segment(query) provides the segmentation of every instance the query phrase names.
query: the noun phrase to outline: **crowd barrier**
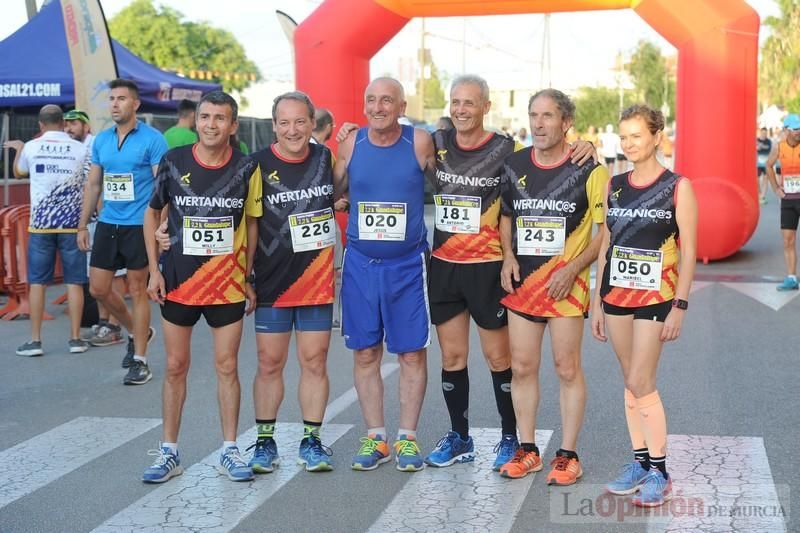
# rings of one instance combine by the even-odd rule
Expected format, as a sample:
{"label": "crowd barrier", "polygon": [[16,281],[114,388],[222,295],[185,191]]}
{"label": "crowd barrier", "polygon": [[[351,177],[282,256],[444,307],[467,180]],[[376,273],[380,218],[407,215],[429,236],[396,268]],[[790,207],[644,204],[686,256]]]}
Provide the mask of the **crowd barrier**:
{"label": "crowd barrier", "polygon": [[[0,209],[0,291],[7,296],[7,302],[0,310],[0,318],[7,321],[30,315],[29,292],[29,286],[27,280],[27,270],[28,230],[30,215],[30,205],[16,205]],[[56,259],[53,283],[58,284],[63,283],[63,272],[60,258]],[[63,303],[66,299],[65,295],[57,298],[53,303]],[[52,320],[53,316],[44,311],[43,320]]]}

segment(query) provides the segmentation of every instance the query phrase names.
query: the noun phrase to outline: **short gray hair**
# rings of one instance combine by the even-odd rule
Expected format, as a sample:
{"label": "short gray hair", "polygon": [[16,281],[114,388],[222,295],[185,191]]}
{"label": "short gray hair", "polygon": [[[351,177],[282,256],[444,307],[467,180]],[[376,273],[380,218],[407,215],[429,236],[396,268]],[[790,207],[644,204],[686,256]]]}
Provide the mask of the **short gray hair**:
{"label": "short gray hair", "polygon": [[[371,80],[367,87],[367,89],[372,85],[377,82],[388,82],[396,86],[398,90],[398,94],[401,101],[405,102],[405,93],[403,85],[400,81],[394,78],[387,76],[382,76]],[[366,94],[366,88],[365,90],[365,96]]]}
{"label": "short gray hair", "polygon": [[564,93],[556,89],[548,88],[537,92],[529,99],[528,109],[530,110],[532,104],[538,97],[548,97],[554,100],[561,114],[563,120],[574,120],[575,114],[575,106],[571,99]]}
{"label": "short gray hair", "polygon": [[284,100],[294,100],[302,103],[307,106],[309,113],[309,118],[314,119],[315,115],[315,107],[309,96],[305,93],[300,91],[289,91],[291,92],[284,93],[275,98],[273,102],[272,113],[273,121],[277,121],[277,108],[279,103]]}
{"label": "short gray hair", "polygon": [[57,125],[63,123],[63,113],[60,107],[54,104],[47,104],[41,108],[37,118],[39,122],[46,125]]}
{"label": "short gray hair", "polygon": [[480,76],[475,74],[462,74],[454,79],[451,84],[450,92],[452,93],[453,90],[456,86],[466,84],[472,84],[479,87],[483,102],[488,102],[490,99],[490,92],[488,84],[486,80]]}

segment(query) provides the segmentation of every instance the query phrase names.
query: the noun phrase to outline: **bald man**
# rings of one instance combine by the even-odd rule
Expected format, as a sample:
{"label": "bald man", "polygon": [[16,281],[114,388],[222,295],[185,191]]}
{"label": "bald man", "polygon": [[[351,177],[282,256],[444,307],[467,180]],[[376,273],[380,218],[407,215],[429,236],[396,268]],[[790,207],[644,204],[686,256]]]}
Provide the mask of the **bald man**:
{"label": "bald man", "polygon": [[428,256],[427,231],[424,220],[424,171],[434,165],[434,148],[430,135],[423,130],[399,124],[398,120],[404,115],[406,103],[402,85],[393,78],[377,78],[370,83],[365,92],[364,112],[368,126],[350,135],[340,144],[335,170],[335,189],[339,194],[348,189],[351,204],[342,279],[342,330],[347,347],[354,351],[354,381],[368,432],[351,463],[354,470],[372,470],[391,459],[384,420],[383,385],[380,371],[384,339],[388,351],[397,354],[400,367],[400,426],[394,444],[397,470],[418,471],[425,467],[416,439],[416,430],[427,383],[426,349],[430,342],[430,322],[426,281]]}
{"label": "bald man", "polygon": [[78,247],[77,236],[83,191],[86,180],[85,164],[87,149],[84,144],[71,138],[64,130],[63,112],[57,105],[45,105],[39,112],[38,121],[42,135],[24,144],[20,141],[8,141],[5,146],[16,150],[13,173],[20,178],[29,177],[31,205],[27,264],[30,295],[31,340],[16,349],[16,354],[22,356],[43,356],[41,332],[46,286],[52,282],[57,250],[61,258],[65,282],[67,286],[71,331],[67,347],[70,353],[84,353],[88,348],[88,343],[80,339],[80,322],[83,309],[83,285],[88,282],[86,256]]}

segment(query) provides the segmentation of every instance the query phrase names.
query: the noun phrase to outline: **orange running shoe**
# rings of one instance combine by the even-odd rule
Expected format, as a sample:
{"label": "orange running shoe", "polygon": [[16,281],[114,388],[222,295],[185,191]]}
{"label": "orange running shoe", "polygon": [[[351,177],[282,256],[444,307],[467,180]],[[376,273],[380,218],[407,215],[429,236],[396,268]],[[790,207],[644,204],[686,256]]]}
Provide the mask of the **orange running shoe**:
{"label": "orange running shoe", "polygon": [[542,461],[538,453],[534,451],[527,452],[520,446],[511,460],[503,465],[500,469],[501,476],[515,479],[525,477],[528,473],[540,471],[543,467]]}
{"label": "orange running shoe", "polygon": [[561,486],[574,484],[582,475],[582,471],[580,462],[577,458],[573,458],[557,455],[550,464],[554,467],[547,476],[547,481],[548,485],[559,485]]}

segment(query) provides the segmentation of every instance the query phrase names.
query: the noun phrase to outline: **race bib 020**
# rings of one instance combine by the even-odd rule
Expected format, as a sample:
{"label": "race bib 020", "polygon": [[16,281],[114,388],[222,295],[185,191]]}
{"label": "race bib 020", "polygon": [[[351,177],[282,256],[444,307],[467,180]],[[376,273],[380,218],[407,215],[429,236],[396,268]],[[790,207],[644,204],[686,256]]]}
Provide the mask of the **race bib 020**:
{"label": "race bib 020", "polygon": [[390,202],[358,202],[358,218],[359,240],[366,240],[404,241],[405,237],[407,217],[406,203]]}
{"label": "race bib 020", "polygon": [[566,219],[562,217],[534,216],[520,216],[516,218],[517,241],[517,254],[529,256],[555,256],[564,254],[566,232]]}
{"label": "race bib 020", "polygon": [[480,231],[481,197],[455,195],[434,195],[435,209],[435,226],[438,230],[451,233],[476,234]]}
{"label": "race bib 020", "polygon": [[183,220],[183,255],[213,256],[233,253],[234,233],[233,216],[215,217],[197,217],[185,216]]}
{"label": "race bib 020", "polygon": [[663,254],[661,251],[614,246],[612,250],[610,265],[609,279],[612,286],[631,289],[660,290],[661,282]]}
{"label": "race bib 020", "polygon": [[103,178],[103,195],[104,201],[133,201],[135,198],[133,176],[131,173],[123,173],[121,174],[105,174]]}
{"label": "race bib 020", "polygon": [[291,215],[289,219],[293,251],[300,252],[321,249],[335,245],[335,225],[333,211],[330,207],[320,210]]}

